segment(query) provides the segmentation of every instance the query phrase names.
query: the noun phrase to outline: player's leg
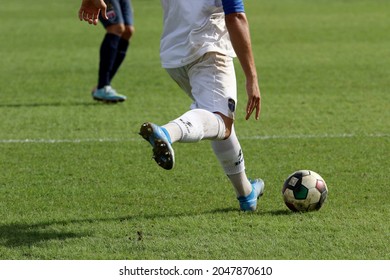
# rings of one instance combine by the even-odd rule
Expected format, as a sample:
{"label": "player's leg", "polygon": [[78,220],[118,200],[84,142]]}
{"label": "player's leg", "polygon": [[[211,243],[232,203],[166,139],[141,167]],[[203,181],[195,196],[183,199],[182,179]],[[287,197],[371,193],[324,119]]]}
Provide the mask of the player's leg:
{"label": "player's leg", "polygon": [[[193,101],[191,106],[191,110],[185,113],[181,116],[173,120],[164,126],[169,132],[171,136],[172,142],[196,142],[205,139],[213,140],[214,139],[226,139],[229,135],[232,122],[228,122],[229,118],[224,115],[233,115],[235,101],[227,99],[221,96],[216,86],[219,83],[215,77],[216,69],[215,53],[203,55],[205,56],[190,64],[184,67],[172,69],[166,69],[171,78],[176,82]],[[223,114],[222,112],[218,109],[223,108]]]}
{"label": "player's leg", "polygon": [[107,7],[107,13],[108,19],[99,18],[106,30],[106,33],[101,44],[100,49],[99,71],[98,76],[98,83],[97,88],[93,90],[92,95],[95,100],[106,102],[112,102],[112,103],[125,101],[126,97],[117,93],[111,86],[111,73],[117,56],[119,43],[120,43],[122,33],[125,31],[125,27],[118,0],[105,0]]}
{"label": "player's leg", "polygon": [[[229,57],[216,53],[209,53],[203,57],[201,61],[192,66],[189,71],[189,75],[191,80],[192,94],[195,101],[193,107],[203,108],[222,118],[225,129],[225,137],[216,137],[215,135],[208,138],[204,137],[201,139],[212,139],[212,148],[224,171],[230,180],[236,192],[242,210],[255,210],[257,205],[257,198],[262,195],[264,188],[264,183],[261,179],[250,181],[247,177],[245,170],[244,156],[239,142],[234,129],[234,121],[237,99],[236,80],[233,60]],[[216,131],[212,126],[205,124],[204,131],[209,129]]]}
{"label": "player's leg", "polygon": [[[212,149],[236,191],[237,197],[240,203],[240,208],[245,211],[252,211],[256,209],[258,199],[264,191],[264,182],[260,179],[249,181],[245,172],[244,158],[240,144],[235,133],[233,124],[236,100],[236,84],[233,61],[229,58],[219,54],[211,53],[190,65],[176,69],[167,69],[168,73],[177,83],[194,101],[192,105],[193,110],[188,111],[178,118],[161,127],[148,123],[143,124],[140,134],[153,145],[154,157],[157,163],[164,168],[165,162],[174,162],[172,143],[177,142],[196,142],[206,138],[212,140]],[[161,145],[156,148],[155,142]],[[173,164],[168,164],[171,169]]]}
{"label": "player's leg", "polygon": [[175,142],[197,142],[204,139],[224,139],[226,136],[226,132],[225,125],[222,118],[218,115],[202,109],[194,109],[187,112],[178,118],[165,125],[161,126],[148,122],[144,123],[141,127],[140,131],[140,135],[152,145],[153,149],[153,157],[158,164],[165,169],[173,169],[175,160],[172,145]]}
{"label": "player's leg", "polygon": [[264,190],[264,183],[260,178],[252,181],[248,180],[245,170],[244,158],[240,144],[235,133],[233,124],[236,100],[236,83],[233,62],[230,58],[212,52],[190,65],[176,69],[167,69],[168,73],[177,83],[194,101],[191,108],[196,108],[185,113],[178,118],[161,127],[150,123],[143,124],[140,134],[153,145],[154,160],[162,167],[166,166],[173,167],[174,157],[172,143],[177,142],[195,142],[205,139],[212,139],[212,149],[236,191],[237,197],[240,203],[240,208],[245,211],[254,211],[257,206],[257,200],[262,194]]}
{"label": "player's leg", "polygon": [[241,146],[235,132],[234,126],[232,126],[231,134],[226,140],[212,141],[212,148],[224,171],[231,182],[235,190],[237,198],[239,201],[240,209],[244,211],[254,211],[257,206],[257,199],[264,193],[264,183],[261,179],[249,180],[247,177],[245,170],[245,166],[244,155],[242,151]]}
{"label": "player's leg", "polygon": [[[175,142],[196,142],[205,139],[223,139],[228,136],[225,124],[221,116],[204,109],[192,109],[181,116],[160,127],[155,124],[147,122],[142,125],[140,131],[140,135],[152,145],[153,149],[153,157],[160,166],[166,169],[171,169],[174,165],[174,153],[171,145]],[[188,73],[191,66],[172,69],[166,69],[171,76],[188,95],[194,100],[192,96],[190,80]]]}
{"label": "player's leg", "polygon": [[133,11],[132,6],[130,0],[119,0],[120,4],[120,7],[124,23],[124,27],[123,31],[120,35],[120,39],[118,44],[116,57],[110,72],[110,83],[120,66],[125,59],[130,42],[130,40],[135,30],[133,22]]}
{"label": "player's leg", "polygon": [[[220,77],[216,77],[218,60],[226,59],[220,55],[213,53],[205,55],[189,65],[183,67],[171,69],[166,69],[171,78],[185,91],[194,102],[191,106],[191,110],[185,113],[179,117],[160,127],[154,124],[148,123],[144,123],[141,128],[140,133],[146,140],[150,142],[154,150],[154,157],[157,163],[166,162],[167,160],[160,160],[156,154],[156,150],[155,143],[164,142],[163,147],[167,147],[165,152],[167,158],[174,161],[174,157],[170,154],[171,145],[175,142],[196,142],[205,139],[215,140],[218,139],[224,139],[229,136],[232,123],[226,115],[233,116],[235,108],[235,100],[227,98],[221,94],[225,90],[218,90],[224,86],[231,89],[234,96],[236,91],[227,84],[221,83]],[[163,155],[164,153],[159,153],[159,155]]]}

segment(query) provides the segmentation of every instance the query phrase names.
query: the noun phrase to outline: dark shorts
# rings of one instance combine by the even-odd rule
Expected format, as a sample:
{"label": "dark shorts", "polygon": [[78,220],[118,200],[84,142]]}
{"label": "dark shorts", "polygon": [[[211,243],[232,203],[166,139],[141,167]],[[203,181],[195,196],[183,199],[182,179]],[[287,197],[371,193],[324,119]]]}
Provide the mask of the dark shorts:
{"label": "dark shorts", "polygon": [[118,24],[133,25],[133,11],[131,3],[131,0],[104,0],[107,6],[107,12],[108,20],[103,19],[101,14],[99,18],[104,27],[110,26],[111,25]]}

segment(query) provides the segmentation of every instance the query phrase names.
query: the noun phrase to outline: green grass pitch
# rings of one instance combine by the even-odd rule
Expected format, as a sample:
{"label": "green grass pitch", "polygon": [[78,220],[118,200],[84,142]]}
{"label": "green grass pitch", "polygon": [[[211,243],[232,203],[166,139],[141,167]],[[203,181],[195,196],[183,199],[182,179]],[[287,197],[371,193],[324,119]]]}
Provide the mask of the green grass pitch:
{"label": "green grass pitch", "polygon": [[[0,259],[24,260],[29,259],[142,259],[267,259],[271,260],[306,259],[359,259],[390,260],[390,250],[390,158],[390,13],[388,0],[280,0],[245,0],[247,15],[251,23],[252,41],[262,89],[262,112],[260,121],[244,121],[246,98],[243,75],[237,63],[239,99],[236,129],[244,151],[248,176],[264,178],[266,191],[255,213],[241,213],[232,188],[217,162],[207,141],[196,144],[175,144],[176,164],[174,171],[164,171],[153,162],[149,145],[136,134],[144,120],[163,124],[186,111],[190,102],[159,65],[159,41],[162,20],[159,1],[133,0],[136,30],[127,58],[112,85],[129,98],[125,103],[113,106],[95,103],[89,94],[97,79],[98,51],[104,31],[100,25],[95,27],[79,21],[76,15],[81,1],[13,0],[1,4],[0,16]],[[320,211],[301,214],[291,213],[283,203],[281,188],[288,175],[297,169],[312,169],[323,176],[329,187],[328,200]]]}

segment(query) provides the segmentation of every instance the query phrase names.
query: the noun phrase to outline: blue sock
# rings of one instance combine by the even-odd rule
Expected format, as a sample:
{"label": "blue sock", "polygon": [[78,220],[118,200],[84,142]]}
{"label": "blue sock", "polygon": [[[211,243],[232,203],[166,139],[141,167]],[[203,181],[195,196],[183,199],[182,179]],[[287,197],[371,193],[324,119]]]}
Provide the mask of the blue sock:
{"label": "blue sock", "polygon": [[101,45],[100,52],[99,74],[98,85],[98,89],[102,88],[105,86],[110,84],[110,73],[112,70],[117,54],[118,50],[118,45],[121,38],[115,34],[107,33],[104,38]]}

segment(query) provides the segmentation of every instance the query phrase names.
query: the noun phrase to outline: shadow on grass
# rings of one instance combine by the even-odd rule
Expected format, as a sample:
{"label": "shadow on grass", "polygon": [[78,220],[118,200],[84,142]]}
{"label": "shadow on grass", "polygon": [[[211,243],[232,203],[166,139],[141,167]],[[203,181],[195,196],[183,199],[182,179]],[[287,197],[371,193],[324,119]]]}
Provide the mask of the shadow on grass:
{"label": "shadow on grass", "polygon": [[30,246],[52,240],[63,240],[80,238],[93,235],[93,232],[77,232],[67,231],[62,228],[71,225],[88,223],[107,222],[122,222],[142,219],[151,220],[167,218],[176,218],[211,214],[232,213],[237,213],[240,215],[289,215],[293,212],[286,210],[279,210],[264,212],[259,211],[252,213],[241,212],[236,208],[229,207],[225,208],[208,211],[190,213],[160,214],[143,215],[137,214],[119,217],[97,218],[76,219],[48,222],[44,222],[32,224],[24,223],[15,223],[0,225],[0,245],[12,248],[24,246]]}
{"label": "shadow on grass", "polygon": [[0,225],[0,244],[4,246],[13,248],[23,246],[31,246],[35,244],[52,240],[64,240],[74,238],[80,238],[88,235],[83,233],[68,232],[52,229],[47,228],[57,224],[66,224],[72,222],[54,222],[52,223],[23,224],[18,224]]}

